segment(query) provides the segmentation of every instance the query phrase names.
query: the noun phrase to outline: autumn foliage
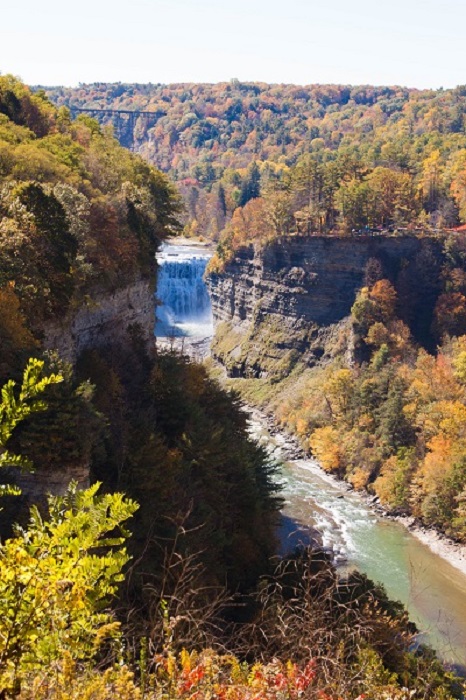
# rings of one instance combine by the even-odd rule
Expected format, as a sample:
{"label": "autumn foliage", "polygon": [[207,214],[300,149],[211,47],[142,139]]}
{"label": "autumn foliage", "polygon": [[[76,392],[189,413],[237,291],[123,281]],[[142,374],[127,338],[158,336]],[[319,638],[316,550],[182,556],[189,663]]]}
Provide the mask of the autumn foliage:
{"label": "autumn foliage", "polygon": [[97,114],[102,123],[113,125],[122,143],[135,149],[176,181],[186,204],[184,219],[186,233],[227,241],[231,233],[228,224],[237,209],[262,196],[273,213],[274,235],[326,233],[336,235],[369,231],[390,234],[407,228],[419,234],[454,227],[466,220],[466,141],[464,132],[465,86],[447,90],[416,90],[393,86],[306,85],[272,85],[234,80],[228,83],[157,85],[95,83],[72,88],[50,88],[46,92],[57,106],[148,111],[149,115],[136,117],[133,127],[115,115]]}
{"label": "autumn foliage", "polygon": [[302,387],[292,404],[284,402],[280,409],[281,420],[295,430],[326,470],[347,479],[357,489],[368,489],[379,497],[384,505],[400,513],[413,515],[453,537],[464,541],[466,530],[464,502],[466,486],[466,339],[459,321],[464,310],[458,293],[440,295],[434,310],[432,330],[438,338],[441,327],[443,342],[436,354],[431,354],[415,343],[408,326],[397,317],[397,313],[404,310],[393,285],[386,278],[360,290],[352,309],[352,325],[357,350],[363,360],[348,367],[338,358]]}
{"label": "autumn foliage", "polygon": [[73,123],[67,109],[56,109],[42,93],[34,94],[13,76],[0,76],[0,245],[2,256],[0,267],[1,306],[7,294],[18,308],[18,321],[16,327],[9,322],[6,340],[14,354],[22,343],[20,325],[26,320],[29,332],[38,333],[44,320],[63,315],[72,307],[78,305],[95,288],[114,288],[142,273],[149,274],[154,264],[153,258],[157,245],[168,235],[177,230],[178,198],[167,179],[144,161],[120,147],[110,131],[101,129],[97,122],[84,116]]}

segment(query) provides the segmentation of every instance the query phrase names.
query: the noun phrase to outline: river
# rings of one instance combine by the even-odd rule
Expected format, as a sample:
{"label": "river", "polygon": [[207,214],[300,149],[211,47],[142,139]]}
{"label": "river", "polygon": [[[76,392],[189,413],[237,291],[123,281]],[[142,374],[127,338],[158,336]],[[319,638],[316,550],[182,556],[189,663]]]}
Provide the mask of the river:
{"label": "river", "polygon": [[[292,543],[308,538],[309,528],[318,530],[323,546],[332,550],[336,564],[344,571],[354,567],[384,585],[391,599],[402,601],[421,633],[420,638],[433,646],[443,660],[462,673],[466,673],[466,576],[432,551],[400,523],[377,515],[363,497],[347,489],[346,485],[323,472],[314,460],[290,458],[289,440],[279,433],[272,435],[258,413],[251,422],[251,433],[268,448],[281,463],[280,476],[285,504],[283,511],[283,538]],[[212,320],[209,300],[204,295],[202,276],[211,252],[198,246],[177,244],[164,247],[158,257],[160,266],[157,294],[163,305],[159,307],[156,331],[159,343],[168,336],[189,339],[204,349],[212,333]]]}
{"label": "river", "polygon": [[466,673],[466,576],[432,551],[399,522],[378,516],[363,497],[323,471],[314,459],[289,459],[288,441],[281,433],[270,435],[266,423],[255,413],[250,423],[252,435],[267,447],[280,464],[280,479],[286,504],[283,509],[284,523],[282,538],[290,538],[292,545],[308,539],[310,528],[318,531],[324,547],[332,551],[337,565],[341,570],[358,569],[375,581],[383,583],[390,598],[401,601],[408,610],[410,618],[420,630],[419,639],[434,647],[442,659],[462,674]]}

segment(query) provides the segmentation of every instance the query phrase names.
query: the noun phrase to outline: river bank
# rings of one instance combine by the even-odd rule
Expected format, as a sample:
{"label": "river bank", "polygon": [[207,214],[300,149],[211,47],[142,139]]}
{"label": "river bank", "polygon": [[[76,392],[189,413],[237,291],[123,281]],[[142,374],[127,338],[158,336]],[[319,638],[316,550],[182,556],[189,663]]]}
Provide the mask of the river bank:
{"label": "river bank", "polygon": [[[373,581],[382,583],[390,599],[402,602],[419,631],[418,640],[432,646],[444,662],[462,673],[466,672],[466,577],[460,568],[457,547],[453,544],[454,551],[443,547],[440,556],[421,539],[422,529],[414,533],[415,521],[398,522],[394,515],[383,510],[375,497],[357,492],[348,484],[325,472],[302,448],[295,437],[281,428],[272,416],[244,404],[244,409],[250,418],[251,432],[280,464],[276,477],[285,499],[279,532],[282,553],[290,552],[297,544],[318,544],[330,554],[341,573],[357,570]],[[181,297],[178,286],[193,288],[198,276],[193,274],[194,263],[190,261],[191,268],[173,276],[176,289],[176,302],[170,310],[176,311]],[[188,266],[185,247],[167,250],[164,263]],[[210,359],[212,375],[232,388],[242,380],[228,380],[224,369]],[[204,335],[199,332],[199,313],[193,317],[193,332],[189,336],[197,341]],[[186,354],[192,354],[184,332],[183,347],[175,349]],[[165,302],[171,297],[165,294],[159,294]]]}
{"label": "river bank", "polygon": [[[439,532],[427,528],[419,524],[416,518],[400,516],[395,516],[395,519],[406,527],[411,533],[424,544],[434,553],[446,561],[466,575],[466,545],[458,543]],[[389,513],[385,513],[385,517],[392,517]]]}
{"label": "river bank", "polygon": [[[366,503],[369,508],[379,517],[400,523],[415,537],[426,546],[435,554],[466,575],[466,545],[456,542],[440,532],[427,528],[414,517],[395,515],[381,505],[379,499],[368,493],[361,491],[359,495]],[[292,461],[309,459],[309,456],[301,446],[297,438],[291,434],[286,432],[278,426],[273,416],[244,403],[244,409],[253,419],[264,426],[282,452],[282,458],[286,461]],[[322,470],[325,478],[333,481],[337,487],[341,489],[343,500],[346,493],[353,490],[349,484]],[[322,539],[318,531],[314,528],[310,528],[312,542],[321,546]]]}
{"label": "river bank", "polygon": [[383,510],[374,496],[356,491],[347,483],[324,471],[313,458],[306,454],[295,437],[278,427],[273,417],[246,405],[244,409],[249,418],[252,436],[267,448],[272,457],[282,464],[276,478],[281,487],[284,500],[279,534],[282,554],[291,551],[296,544],[315,544],[322,547],[331,556],[342,575],[357,570],[383,585],[390,599],[402,603],[419,631],[418,641],[432,646],[442,660],[461,674],[466,674],[466,576],[462,568],[464,549],[434,533],[424,530],[412,519],[401,519]]}

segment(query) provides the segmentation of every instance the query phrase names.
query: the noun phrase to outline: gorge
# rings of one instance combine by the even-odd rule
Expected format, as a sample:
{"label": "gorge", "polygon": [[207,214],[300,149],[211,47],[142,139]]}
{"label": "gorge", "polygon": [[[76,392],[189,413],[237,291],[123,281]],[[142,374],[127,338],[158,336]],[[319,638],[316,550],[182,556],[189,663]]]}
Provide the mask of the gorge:
{"label": "gorge", "polygon": [[[199,223],[182,211],[180,195],[165,175],[119,145],[111,132],[83,114],[73,121],[67,109],[56,109],[41,90],[34,93],[12,76],[0,76],[1,185],[0,190],[0,356],[1,396],[0,467],[35,469],[21,482],[2,469],[0,612],[0,697],[37,700],[124,697],[130,698],[263,697],[357,698],[385,696],[401,700],[416,693],[430,700],[461,697],[461,690],[428,648],[413,646],[413,629],[402,607],[363,574],[350,570],[352,553],[366,550],[357,533],[367,531],[377,550],[384,549],[358,496],[338,491],[296,448],[279,451],[281,436],[265,437],[267,448],[251,440],[240,396],[224,390],[208,366],[188,359],[187,344],[207,340],[212,329],[210,308],[201,277],[211,252],[181,254],[167,242],[182,231],[193,234]],[[459,339],[441,365],[421,375],[434,356],[418,354],[409,330],[423,343],[438,304],[445,251],[432,235],[417,243],[412,235],[399,237],[403,245],[376,239],[308,240],[290,233],[289,221],[300,210],[298,231],[310,230],[314,210],[301,211],[304,179],[295,179],[293,202],[286,197],[287,170],[243,159],[244,174],[226,173],[229,184],[213,183],[207,216],[220,243],[208,266],[219,291],[214,311],[226,306],[223,330],[218,323],[214,351],[253,399],[256,388],[264,391],[262,406],[281,401],[288,388],[294,404],[283,408],[282,424],[298,433],[306,449],[317,434],[315,451],[324,467],[361,485],[383,482],[379,491],[404,503],[408,484],[398,477],[411,476],[413,431],[404,425],[431,397],[421,379],[432,376],[438,396],[453,389],[458,400],[442,403],[451,440],[440,442],[443,452],[460,435],[463,365]],[[281,499],[278,456],[302,471],[284,490],[293,510],[284,510],[281,522],[305,532],[312,520],[298,505],[308,499],[326,551],[306,548],[277,559]],[[415,385],[425,393],[400,422],[402,394],[416,362],[421,363]],[[442,502],[456,515],[462,464],[456,465]],[[163,324],[154,349],[155,255],[159,255],[159,293],[168,303],[157,308]],[[205,207],[195,185],[186,182],[191,209]],[[444,513],[426,494],[426,516],[439,519]],[[237,243],[254,241],[256,229],[265,245],[240,252]],[[359,450],[349,443],[364,431],[374,439]],[[276,185],[262,203],[256,198],[267,179]],[[243,270],[236,282],[228,268],[243,257]],[[280,204],[272,233],[269,214],[275,196]],[[407,324],[393,317],[398,293]],[[340,579],[329,554],[348,567]],[[373,374],[358,395],[358,380],[369,369]],[[347,460],[361,454],[370,471]],[[445,521],[461,535],[461,517]],[[398,479],[384,478],[385,459]],[[400,355],[411,361],[400,374],[397,363]],[[328,403],[307,408],[315,394]],[[324,378],[313,393],[307,382]],[[312,290],[319,290],[321,301],[312,302]],[[448,284],[463,282],[457,271]],[[347,437],[353,416],[358,428]],[[407,182],[395,175],[396,188]],[[348,414],[350,396],[356,416]],[[169,353],[159,346],[165,337]]]}
{"label": "gorge", "polygon": [[[242,250],[222,275],[210,275],[204,284],[203,275],[211,252],[188,242],[163,245],[158,255],[159,268],[157,294],[158,298],[156,336],[202,339],[209,338],[212,331],[212,318],[206,284],[211,294],[213,313],[218,333],[213,342],[213,350],[233,377],[280,378],[292,370],[295,362],[316,366],[331,357],[335,338],[349,333],[347,319],[357,292],[364,282],[364,270],[370,259],[382,259],[386,272],[394,278],[399,274],[401,259],[405,269],[428,250],[440,258],[441,250],[436,240],[367,238],[350,241],[334,239],[298,239],[276,243],[262,254],[252,248]],[[280,477],[286,502],[283,513],[297,531],[315,528],[320,534],[322,544],[334,555],[342,573],[355,567],[385,586],[390,597],[403,603],[421,632],[421,639],[433,645],[445,661],[463,673],[466,650],[466,629],[461,621],[466,619],[466,577],[434,554],[399,523],[380,518],[360,496],[348,492],[330,477],[324,474],[314,461],[290,458],[279,436],[268,436],[264,425],[255,421],[252,434],[274,449],[274,456],[284,462]],[[112,294],[98,298],[78,312],[69,324],[63,323],[47,331],[46,343],[59,349],[64,358],[73,361],[86,349],[108,346],[121,339],[127,325],[138,323],[147,330],[154,326],[153,290],[149,280],[141,280]],[[49,473],[41,487],[36,478],[23,477],[22,484],[25,494],[37,498],[37,490],[54,487]],[[63,491],[70,474],[64,474],[55,488],[56,492]],[[229,350],[222,354],[226,335]],[[352,351],[351,342],[344,352]]]}
{"label": "gorge", "polygon": [[[403,285],[403,311],[417,336],[425,336],[432,320],[433,307],[439,291],[438,279],[443,258],[440,242],[434,237],[418,238],[413,236],[383,237],[361,235],[345,238],[322,236],[284,238],[273,241],[258,253],[253,245],[240,248],[222,273],[211,272],[207,279],[216,327],[212,352],[226,367],[231,376],[256,377],[287,375],[298,360],[310,367],[336,351],[336,337],[343,331],[357,293],[364,285],[368,266],[374,263],[380,267],[378,274]],[[419,267],[422,262],[423,268],[420,274]]]}
{"label": "gorge", "polygon": [[253,413],[252,434],[272,449],[275,457],[283,462],[280,476],[285,504],[282,513],[286,520],[285,548],[307,541],[309,531],[318,533],[317,539],[332,556],[341,575],[356,568],[373,580],[383,584],[390,598],[402,602],[419,631],[418,641],[430,644],[444,661],[464,675],[466,671],[464,660],[466,656],[466,571],[458,569],[435,553],[404,525],[392,519],[388,519],[372,508],[370,502],[360,494],[348,491],[345,485],[325,473],[313,458],[292,458],[288,452],[289,438],[280,433],[269,434],[264,418]]}
{"label": "gorge", "polygon": [[[444,260],[439,239],[406,237],[382,238],[361,236],[348,239],[310,237],[274,241],[261,250],[251,246],[239,249],[221,273],[211,272],[206,279],[211,296],[216,331],[212,345],[212,353],[234,379],[231,385],[241,391],[243,385],[260,387],[253,396],[276,408],[273,386],[286,385],[285,395],[293,394],[305,373],[328,365],[339,356],[352,366],[358,358],[369,359],[356,344],[350,311],[371,265],[377,260],[380,275],[389,278],[405,294],[402,312],[419,338],[427,337],[439,288],[437,277]],[[466,629],[462,622],[466,615],[466,575],[437,556],[399,523],[379,517],[358,494],[350,493],[332,477],[325,474],[312,459],[287,459],[285,450],[285,464],[282,475],[286,500],[284,513],[301,528],[315,527],[320,533],[323,545],[330,548],[343,568],[354,566],[385,585],[391,598],[401,600],[420,629],[444,659],[465,671]],[[255,433],[264,434],[264,426],[255,421]],[[429,286],[424,276],[429,265],[431,277]],[[423,275],[416,274],[423,260]],[[278,457],[283,456],[278,443]]]}

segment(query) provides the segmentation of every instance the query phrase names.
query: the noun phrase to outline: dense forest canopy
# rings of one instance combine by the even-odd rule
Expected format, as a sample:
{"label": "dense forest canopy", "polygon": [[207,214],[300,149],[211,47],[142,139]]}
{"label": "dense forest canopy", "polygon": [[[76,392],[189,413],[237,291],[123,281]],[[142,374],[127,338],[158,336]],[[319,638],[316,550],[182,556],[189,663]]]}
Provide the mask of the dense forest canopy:
{"label": "dense forest canopy", "polygon": [[[157,356],[145,346],[138,325],[105,347],[87,349],[73,367],[52,353],[42,353],[41,334],[49,319],[69,319],[97,290],[102,294],[153,272],[155,250],[160,242],[178,230],[179,199],[166,176],[120,146],[110,131],[85,114],[72,121],[68,108],[54,107],[40,90],[34,94],[16,78],[0,76],[0,379],[0,457],[2,496],[0,558],[0,697],[27,700],[121,699],[184,700],[205,697],[235,700],[317,697],[326,700],[361,697],[403,700],[417,692],[433,700],[448,700],[461,692],[429,650],[413,648],[413,629],[400,605],[389,601],[382,589],[356,573],[341,581],[325,553],[302,550],[275,566],[271,563],[280,498],[273,478],[275,467],[264,450],[248,439],[245,416],[235,396],[224,392],[202,367],[173,354]],[[81,492],[72,483],[66,494],[32,508],[29,521],[22,511],[26,498],[18,495],[13,467],[33,467],[43,480],[77,465],[88,470],[93,486]],[[238,205],[259,201],[262,173],[252,160]],[[242,110],[233,102],[230,113],[232,124]]]}
{"label": "dense forest canopy", "polygon": [[[85,464],[109,487],[137,493],[142,505],[138,515],[147,519],[138,536],[147,551],[148,532],[169,534],[177,517],[186,517],[185,527],[195,528],[198,550],[205,549],[198,528],[204,527],[211,539],[208,551],[210,582],[236,588],[258,577],[275,545],[273,530],[278,505],[266,455],[246,439],[245,419],[232,400],[210,381],[203,369],[176,359],[147,356],[138,328],[131,328],[128,336],[104,351],[82,355],[75,370],[53,355],[46,356],[47,368],[60,374],[62,381],[47,391],[47,410],[24,420],[8,439],[15,450],[48,474],[76,463]],[[161,241],[178,230],[178,199],[166,176],[120,146],[111,134],[85,115],[72,122],[67,111],[55,108],[43,94],[33,94],[15,78],[0,77],[3,170],[0,188],[0,338],[0,380],[20,376],[28,354],[41,352],[40,340],[44,322],[65,316],[83,304],[92,303],[92,291],[109,292],[140,275],[155,275],[155,251]],[[221,445],[228,450],[229,459],[223,456]],[[155,553],[150,566],[157,569]]]}
{"label": "dense forest canopy", "polygon": [[[270,210],[266,219],[270,229],[279,228],[282,233],[294,230],[346,232],[364,227],[438,229],[455,226],[466,221],[466,135],[465,131],[466,89],[463,85],[451,90],[419,90],[395,87],[323,85],[299,86],[233,82],[214,84],[141,85],[96,83],[75,88],[48,88],[47,93],[58,106],[154,111],[154,118],[137,117],[133,128],[114,122],[121,140],[175,179],[185,201],[187,231],[217,238],[238,207],[261,195]],[[104,123],[112,123],[111,115],[98,115]]]}
{"label": "dense forest canopy", "polygon": [[458,292],[446,292],[439,295],[434,316],[433,333],[441,329],[443,334],[435,353],[430,354],[415,340],[408,324],[402,318],[404,305],[399,294],[402,284],[395,288],[390,281],[381,277],[360,290],[353,306],[348,328],[355,344],[356,361],[350,364],[341,352],[330,363],[313,371],[304,370],[294,392],[286,391],[278,401],[278,413],[283,423],[293,429],[318,458],[324,469],[348,480],[357,489],[367,489],[378,496],[385,507],[397,514],[414,515],[427,526],[434,527],[461,542],[466,542],[466,447],[464,430],[466,405],[465,380],[466,341],[465,328],[459,320],[465,314],[466,298]]}
{"label": "dense forest canopy", "polygon": [[[31,326],[40,324],[45,319],[64,314],[71,305],[80,303],[88,290],[100,286],[117,286],[141,273],[148,274],[153,267],[153,254],[161,240],[177,230],[177,196],[167,178],[140,158],[123,149],[107,130],[101,128],[97,122],[84,115],[73,122],[67,110],[55,108],[42,93],[33,94],[15,78],[0,75],[0,243],[2,254],[0,269],[0,316],[5,317],[17,306],[17,319],[28,318]],[[10,335],[21,334],[10,318]]]}

